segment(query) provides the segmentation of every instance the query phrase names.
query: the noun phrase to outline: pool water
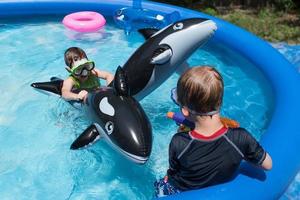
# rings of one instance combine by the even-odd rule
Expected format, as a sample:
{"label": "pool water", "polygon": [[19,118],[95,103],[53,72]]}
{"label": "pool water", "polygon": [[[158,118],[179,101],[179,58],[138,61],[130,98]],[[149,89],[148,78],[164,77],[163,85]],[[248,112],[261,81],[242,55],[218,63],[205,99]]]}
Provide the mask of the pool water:
{"label": "pool water", "polygon": [[[56,96],[43,94],[30,87],[31,82],[48,81],[51,76],[67,77],[68,73],[64,68],[63,52],[69,47],[78,46],[84,49],[90,59],[95,61],[98,68],[114,73],[118,65],[124,64],[131,54],[143,43],[144,39],[138,33],[133,33],[127,36],[110,21],[103,30],[96,33],[86,34],[78,34],[65,29],[60,22],[60,17],[51,18],[27,19],[22,18],[5,20],[0,20],[0,45],[2,50],[0,58],[1,67],[0,80],[1,96],[0,113],[0,193],[1,199],[151,199],[153,195],[153,182],[164,175],[168,166],[168,144],[177,127],[175,123],[165,117],[167,111],[178,111],[178,107],[170,100],[170,91],[176,84],[178,77],[177,73],[172,76],[154,92],[141,101],[153,127],[153,150],[149,161],[144,165],[137,165],[127,160],[116,152],[105,142],[101,141],[85,150],[73,151],[69,150],[70,144],[89,124],[84,114]],[[225,85],[225,93],[222,114],[238,121],[258,139],[265,132],[271,117],[274,103],[270,86],[259,71],[250,63],[234,52],[216,43],[208,43],[205,47],[198,50],[189,60],[190,65],[202,65],[206,64],[215,66],[223,74]]]}

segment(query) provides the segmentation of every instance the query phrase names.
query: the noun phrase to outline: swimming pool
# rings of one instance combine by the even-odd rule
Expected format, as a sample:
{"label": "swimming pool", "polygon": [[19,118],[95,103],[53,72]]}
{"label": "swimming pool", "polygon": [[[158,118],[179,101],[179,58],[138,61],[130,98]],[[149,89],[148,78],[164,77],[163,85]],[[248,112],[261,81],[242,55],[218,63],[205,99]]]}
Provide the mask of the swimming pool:
{"label": "swimming pool", "polygon": [[[0,59],[3,64],[0,80],[0,87],[5,89],[2,93],[0,128],[0,140],[3,144],[1,148],[0,179],[0,193],[3,199],[51,199],[59,197],[66,199],[148,199],[152,197],[154,180],[164,175],[168,165],[167,160],[167,150],[169,141],[176,128],[175,124],[166,118],[165,114],[169,111],[177,111],[178,109],[169,98],[171,88],[175,86],[178,76],[175,74],[156,91],[141,102],[153,125],[154,142],[152,155],[146,166],[138,166],[126,160],[115,152],[103,141],[86,150],[80,151],[70,151],[69,146],[76,137],[88,125],[88,121],[83,114],[56,96],[48,96],[33,90],[30,86],[31,82],[48,80],[52,76],[66,77],[67,73],[64,68],[63,53],[66,48],[72,46],[79,46],[86,50],[88,56],[102,69],[114,72],[117,66],[124,64],[128,57],[143,43],[144,39],[136,32],[127,36],[110,21],[105,27],[105,31],[89,34],[77,34],[76,39],[70,39],[73,33],[65,29],[60,22],[61,17],[45,17],[37,19],[32,18],[1,20],[1,30],[0,34],[1,46],[5,50]],[[264,132],[268,124],[268,119],[272,112],[272,92],[263,76],[254,66],[224,46],[208,43],[203,49],[199,49],[189,60],[191,65],[206,64],[214,65],[222,72],[225,82],[224,108],[222,114],[237,120],[245,127],[255,134],[257,138]]]}
{"label": "swimming pool", "polygon": [[[291,155],[296,154],[298,146],[299,140],[298,135],[293,134],[297,132],[298,128],[295,124],[295,115],[300,111],[300,107],[295,103],[298,98],[298,93],[295,92],[295,84],[286,84],[289,83],[299,83],[299,78],[290,67],[286,60],[282,59],[279,54],[263,42],[247,33],[231,25],[225,23],[215,18],[219,29],[215,36],[216,40],[212,42],[223,44],[238,51],[256,65],[256,67],[250,67],[245,63],[241,62],[243,66],[247,67],[241,71],[250,71],[250,76],[259,78],[259,73],[251,74],[252,68],[255,71],[257,67],[263,71],[272,84],[275,94],[276,106],[268,129],[262,138],[262,142],[271,153],[276,164],[273,170],[266,174],[268,178],[263,181],[258,181],[242,175],[238,177],[233,181],[227,184],[210,188],[204,190],[185,193],[185,198],[192,199],[195,195],[207,198],[214,198],[217,194],[223,198],[239,195],[244,198],[252,198],[270,195],[274,197],[282,194],[291,176],[295,175],[295,169],[298,169],[300,163],[298,157]],[[46,13],[52,14],[63,13],[70,11],[75,11],[80,8],[102,10],[104,14],[110,15],[113,11],[122,6],[128,6],[131,2],[119,1],[105,1],[97,2],[92,0],[81,2],[80,0],[64,1],[57,0],[53,1],[46,1],[42,0],[34,1],[27,0],[21,3],[17,1],[10,0],[1,2],[0,10],[0,14],[6,16],[16,15],[20,14],[29,16],[34,14],[43,15]],[[147,1],[143,6],[165,13],[167,13],[175,9],[179,11],[182,16],[187,17],[202,16],[211,18],[203,14],[184,9],[179,9],[171,6],[167,6],[153,3]],[[89,195],[92,197],[95,191],[108,190],[103,185],[112,185],[109,178],[102,186],[91,189],[83,186],[84,181],[77,184],[71,184],[73,189],[68,197],[75,198],[72,194]],[[122,163],[125,174],[122,174],[130,180],[136,178],[135,174],[139,177],[147,176],[150,183],[151,175],[160,176],[160,172],[147,169],[147,173],[143,173],[143,170],[133,169],[139,173],[133,173],[131,165],[128,172],[126,164]],[[225,53],[228,57],[214,56],[221,59],[225,63],[229,63],[230,57],[234,63],[241,63],[239,57],[235,54]],[[96,38],[108,38],[103,34],[92,35],[92,40],[89,36],[85,38],[89,43],[96,44]],[[157,115],[163,109],[155,104],[158,109],[149,108],[149,116],[153,110],[154,120],[164,115]],[[292,133],[293,141],[286,138],[282,138],[282,131],[286,131]],[[219,51],[223,52],[227,49],[220,45],[214,45],[213,48],[215,50],[214,55]],[[114,189],[108,195],[112,194],[111,198],[118,198],[123,191],[116,191]],[[134,197],[131,194],[139,196],[133,192],[129,192],[124,198],[132,199]],[[73,114],[69,115],[64,111],[61,117],[66,116],[67,120],[72,119]],[[137,191],[136,184],[131,184],[128,191]],[[80,180],[92,180],[91,177],[85,177],[86,174],[83,173]],[[82,123],[79,127],[85,123],[77,116],[74,121]],[[169,91],[161,91],[159,87],[158,91],[160,91],[159,97],[164,97],[161,93],[165,94]],[[161,122],[162,126],[158,127],[161,132],[166,125]],[[112,183],[117,185],[127,178]],[[39,46],[33,46],[30,50],[33,52]],[[70,37],[78,39],[78,35],[68,35]],[[256,111],[259,115],[262,109],[258,107]],[[294,164],[287,166],[283,160]],[[235,98],[238,99],[241,93],[237,92]],[[146,189],[143,186],[142,192],[147,193]],[[118,45],[113,47],[116,49],[123,46]],[[255,189],[256,191],[254,194],[249,188]],[[269,85],[262,83],[262,88]],[[81,189],[86,190],[83,192],[76,192]],[[18,41],[18,49],[22,43]],[[46,78],[42,75],[50,75],[41,73],[42,78]],[[60,43],[66,39],[60,38]],[[27,114],[30,108],[23,112]],[[289,107],[292,105],[294,109],[290,110]],[[290,148],[278,148],[278,146],[286,147]],[[269,91],[266,93],[264,97],[268,96]],[[292,159],[285,155],[289,155],[293,157]],[[56,43],[55,42],[50,44],[50,47]],[[270,115],[266,115],[269,121]],[[288,151],[291,147],[294,151]],[[90,189],[88,193],[86,192],[87,188]],[[163,138],[170,139],[166,137],[166,133]],[[33,55],[38,56],[39,52]],[[282,170],[287,173],[282,174]],[[26,126],[29,128],[34,129],[30,126]],[[159,154],[158,158],[163,157]],[[12,62],[10,56],[9,62]],[[8,108],[13,108],[16,106],[12,106]],[[15,40],[10,43],[14,44]],[[39,9],[35,9],[37,5]],[[43,38],[39,42],[43,42]],[[144,107],[148,107],[146,103]],[[3,121],[7,121],[6,117]],[[280,158],[281,162],[277,162]],[[44,29],[43,33],[47,32]],[[269,106],[272,107],[272,102]],[[17,110],[22,112],[22,109]],[[32,123],[33,120],[28,120]],[[117,175],[118,179],[121,176]],[[266,113],[270,114],[272,111]],[[65,127],[61,129],[66,130]],[[285,116],[283,119],[282,114]],[[238,33],[237,35],[232,33]],[[52,106],[52,103],[48,108]],[[163,167],[163,165],[158,166]],[[22,180],[22,178],[17,180]]]}

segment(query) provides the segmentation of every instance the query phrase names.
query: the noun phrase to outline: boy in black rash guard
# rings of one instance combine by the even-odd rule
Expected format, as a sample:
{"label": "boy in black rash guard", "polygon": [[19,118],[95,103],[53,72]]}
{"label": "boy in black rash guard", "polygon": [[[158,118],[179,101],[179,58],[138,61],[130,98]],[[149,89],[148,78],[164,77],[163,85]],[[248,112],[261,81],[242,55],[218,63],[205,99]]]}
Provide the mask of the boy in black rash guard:
{"label": "boy in black rash guard", "polygon": [[219,112],[221,107],[223,95],[223,81],[221,76],[214,68],[205,66],[203,67],[194,67],[186,71],[179,79],[177,85],[177,90],[178,104],[181,105],[181,110],[184,116],[189,120],[195,122],[195,129],[188,132],[180,132],[175,134],[172,139],[169,146],[169,167],[166,177],[155,183],[156,189],[156,196],[161,196],[168,195],[188,190],[197,189],[222,183],[228,181],[232,178],[243,159],[266,170],[272,169],[272,159],[268,154],[252,136],[243,128],[228,128],[221,123]]}

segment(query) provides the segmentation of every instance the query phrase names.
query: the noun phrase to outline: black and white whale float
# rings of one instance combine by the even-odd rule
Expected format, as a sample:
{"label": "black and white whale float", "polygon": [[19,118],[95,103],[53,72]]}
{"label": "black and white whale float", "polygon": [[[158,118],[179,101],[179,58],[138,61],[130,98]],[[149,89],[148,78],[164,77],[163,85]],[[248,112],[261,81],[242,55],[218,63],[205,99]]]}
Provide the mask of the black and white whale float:
{"label": "black and white whale float", "polygon": [[[183,19],[160,30],[150,29],[143,29],[139,31],[147,40],[133,54],[123,66],[117,69],[114,80],[108,87],[102,87],[88,93],[87,103],[82,105],[92,123],[71,145],[71,149],[77,149],[83,147],[96,141],[101,137],[105,138],[111,146],[131,160],[137,163],[143,164],[147,161],[150,155],[152,147],[152,129],[146,114],[140,104],[135,99],[140,100],[157,88],[162,83],[174,72],[184,70],[187,66],[186,60],[192,53],[209,39],[217,28],[214,22],[210,20],[199,18]],[[49,82],[42,82],[30,84],[34,88],[61,95],[61,88],[64,80],[54,79]]]}
{"label": "black and white whale float", "polygon": [[[101,87],[90,92],[89,92],[86,103],[82,104],[82,108],[92,123],[72,144],[70,148],[73,149],[77,149],[95,142],[102,137],[106,139],[111,146],[131,160],[137,163],[145,163],[148,159],[150,155],[152,146],[152,129],[146,114],[140,104],[129,94],[130,90],[126,82],[126,77],[120,66],[116,71],[114,85],[111,87]],[[61,90],[64,80],[56,79],[48,82],[35,83],[31,84],[32,87],[51,92],[56,94],[61,95]]]}
{"label": "black and white whale float", "polygon": [[146,40],[133,54],[124,65],[123,68],[128,77],[128,83],[131,89],[131,93],[136,99],[140,100],[149,94],[158,87],[176,71],[181,72],[185,70],[188,66],[186,60],[200,47],[207,42],[209,38],[213,35],[217,28],[215,23],[211,20],[200,18],[191,18],[182,20],[168,26],[161,30],[151,29],[143,29],[139,30]]}

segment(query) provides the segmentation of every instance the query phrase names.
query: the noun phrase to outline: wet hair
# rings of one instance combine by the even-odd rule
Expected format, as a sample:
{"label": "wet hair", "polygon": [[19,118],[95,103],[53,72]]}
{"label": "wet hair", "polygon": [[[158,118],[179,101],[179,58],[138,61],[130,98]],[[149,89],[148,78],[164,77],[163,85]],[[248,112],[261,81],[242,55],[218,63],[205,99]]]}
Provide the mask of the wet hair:
{"label": "wet hair", "polygon": [[84,58],[88,59],[86,54],[81,48],[75,47],[71,47],[69,48],[65,51],[64,56],[65,63],[68,67],[72,68],[72,66],[74,62],[83,58]]}
{"label": "wet hair", "polygon": [[207,113],[213,111],[220,110],[222,102],[223,96],[224,86],[222,77],[218,71],[212,67],[206,66],[202,66],[200,67],[195,67],[191,68],[182,74],[177,83],[177,92],[178,102],[181,106],[185,106],[194,111],[201,113]]}

